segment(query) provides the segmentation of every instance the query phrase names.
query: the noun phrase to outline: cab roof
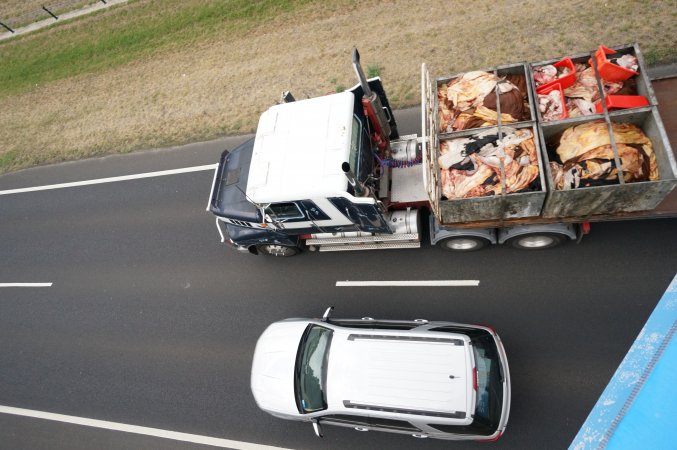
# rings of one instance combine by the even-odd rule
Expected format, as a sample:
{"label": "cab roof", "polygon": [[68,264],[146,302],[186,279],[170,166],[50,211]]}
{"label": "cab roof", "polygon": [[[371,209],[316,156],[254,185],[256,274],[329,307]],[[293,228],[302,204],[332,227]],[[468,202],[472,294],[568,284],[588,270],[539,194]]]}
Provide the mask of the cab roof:
{"label": "cab roof", "polygon": [[272,106],[261,115],[257,129],[247,187],[247,195],[254,203],[270,203],[322,197],[331,197],[347,190],[348,182],[341,168],[342,163],[349,160],[355,98],[351,91]]}

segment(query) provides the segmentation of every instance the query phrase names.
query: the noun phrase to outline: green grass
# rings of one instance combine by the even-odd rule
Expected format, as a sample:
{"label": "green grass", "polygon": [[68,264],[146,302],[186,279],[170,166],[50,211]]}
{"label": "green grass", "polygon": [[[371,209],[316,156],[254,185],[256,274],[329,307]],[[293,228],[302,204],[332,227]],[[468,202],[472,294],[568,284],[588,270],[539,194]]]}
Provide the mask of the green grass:
{"label": "green grass", "polygon": [[[99,2],[96,0],[74,0],[57,2],[41,0],[2,0],[0,3],[0,21],[15,29],[28,25],[32,23],[51,18],[52,17],[45,11],[41,9],[44,4],[50,11],[60,17],[62,14],[76,10]],[[5,28],[0,28],[3,32]]]}
{"label": "green grass", "polygon": [[11,166],[14,162],[16,158],[17,154],[16,151],[12,150],[0,155],[0,168],[2,167]]}
{"label": "green grass", "polygon": [[673,62],[677,61],[677,50],[672,47],[660,47],[658,48],[649,50],[644,53],[644,59],[646,64],[651,66],[660,62]]}
{"label": "green grass", "polygon": [[86,73],[105,71],[155,53],[164,48],[177,48],[189,46],[218,35],[221,39],[240,34],[275,18],[278,13],[291,11],[311,0],[261,0],[254,2],[247,0],[203,1],[197,0],[184,1],[178,0],[143,0],[116,7],[121,9],[114,14],[99,13],[84,26],[60,29],[53,34],[47,30],[23,37],[18,37],[0,44],[0,96],[25,92],[29,87]]}
{"label": "green grass", "polygon": [[380,70],[381,72],[380,66],[376,65],[368,65],[367,68],[367,76],[368,78],[372,78],[380,76]]}

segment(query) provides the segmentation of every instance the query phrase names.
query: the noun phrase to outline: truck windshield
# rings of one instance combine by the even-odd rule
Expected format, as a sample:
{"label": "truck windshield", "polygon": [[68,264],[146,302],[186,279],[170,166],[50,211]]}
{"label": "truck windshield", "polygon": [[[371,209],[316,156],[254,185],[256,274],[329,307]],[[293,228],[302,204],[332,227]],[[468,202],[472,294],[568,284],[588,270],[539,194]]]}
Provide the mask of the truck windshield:
{"label": "truck windshield", "polygon": [[355,174],[359,174],[360,148],[361,128],[361,124],[359,120],[355,117],[353,117],[352,131],[350,152],[349,157],[349,163],[352,169]]}
{"label": "truck windshield", "polygon": [[327,408],[326,399],[326,372],[327,358],[331,342],[333,331],[320,326],[311,324],[305,331],[301,339],[297,354],[295,370],[295,395],[299,412],[303,414],[322,410]]}

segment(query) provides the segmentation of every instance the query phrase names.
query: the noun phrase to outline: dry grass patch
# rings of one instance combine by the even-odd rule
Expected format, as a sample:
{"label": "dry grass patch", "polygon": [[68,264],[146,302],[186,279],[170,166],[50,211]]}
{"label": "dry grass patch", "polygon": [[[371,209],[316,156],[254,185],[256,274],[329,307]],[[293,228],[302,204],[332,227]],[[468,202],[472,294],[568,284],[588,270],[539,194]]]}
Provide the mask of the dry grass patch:
{"label": "dry grass patch", "polygon": [[[300,3],[290,12],[281,11],[259,23],[247,23],[242,33],[229,32],[227,20],[202,36],[191,36],[189,41],[176,41],[156,47],[151,53],[141,52],[133,61],[33,86],[25,92],[0,96],[3,120],[0,126],[0,172],[32,165],[115,152],[178,144],[232,133],[249,132],[255,129],[259,114],[276,101],[283,90],[290,89],[298,99],[333,92],[356,84],[349,57],[353,45],[359,47],[365,68],[372,66],[383,78],[393,105],[400,107],[419,103],[420,62],[427,62],[433,76],[444,76],[466,70],[522,61],[537,61],[592,49],[601,43],[612,45],[639,42],[645,54],[664,60],[675,59],[676,38],[677,12],[676,1],[572,1],[555,4],[533,0],[496,2],[406,1],[343,1],[326,6],[323,2]],[[91,22],[75,22],[69,27],[91,27]]]}
{"label": "dry grass patch", "polygon": [[0,21],[15,27],[25,26],[35,21],[51,18],[51,16],[42,9],[43,5],[48,8],[51,12],[57,15],[78,9],[88,5],[96,3],[101,0],[63,0],[59,1],[23,0],[2,0],[0,3]]}

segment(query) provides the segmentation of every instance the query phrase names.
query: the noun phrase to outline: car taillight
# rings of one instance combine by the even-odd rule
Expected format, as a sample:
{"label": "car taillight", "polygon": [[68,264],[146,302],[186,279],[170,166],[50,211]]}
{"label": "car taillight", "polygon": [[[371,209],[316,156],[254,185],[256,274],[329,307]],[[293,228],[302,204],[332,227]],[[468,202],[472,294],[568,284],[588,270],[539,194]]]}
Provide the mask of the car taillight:
{"label": "car taillight", "polygon": [[478,375],[477,368],[474,368],[473,371],[473,388],[476,392],[477,391],[478,385]]}

